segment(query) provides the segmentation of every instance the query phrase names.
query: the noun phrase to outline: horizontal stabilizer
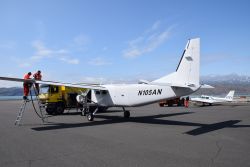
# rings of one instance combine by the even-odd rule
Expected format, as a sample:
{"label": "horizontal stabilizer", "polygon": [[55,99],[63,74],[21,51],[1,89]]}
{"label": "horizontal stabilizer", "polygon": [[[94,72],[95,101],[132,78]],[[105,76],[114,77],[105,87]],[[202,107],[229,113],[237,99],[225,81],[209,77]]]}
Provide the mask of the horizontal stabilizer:
{"label": "horizontal stabilizer", "polygon": [[208,89],[215,88],[213,86],[206,84],[202,84],[200,88],[204,89]]}
{"label": "horizontal stabilizer", "polygon": [[146,80],[139,80],[138,84],[149,84],[150,82]]}

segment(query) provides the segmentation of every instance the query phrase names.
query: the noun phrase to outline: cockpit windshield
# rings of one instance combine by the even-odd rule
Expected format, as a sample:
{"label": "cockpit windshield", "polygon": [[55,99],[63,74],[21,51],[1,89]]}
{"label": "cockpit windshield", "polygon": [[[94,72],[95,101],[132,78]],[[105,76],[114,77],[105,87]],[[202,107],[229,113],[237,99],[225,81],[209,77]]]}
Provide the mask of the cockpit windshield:
{"label": "cockpit windshield", "polygon": [[40,88],[40,92],[41,94],[52,93],[53,94],[54,93],[58,93],[59,91],[59,87],[58,86],[46,85],[41,85]]}
{"label": "cockpit windshield", "polygon": [[50,93],[49,92],[49,90],[50,86],[48,85],[41,85],[40,88],[40,94]]}

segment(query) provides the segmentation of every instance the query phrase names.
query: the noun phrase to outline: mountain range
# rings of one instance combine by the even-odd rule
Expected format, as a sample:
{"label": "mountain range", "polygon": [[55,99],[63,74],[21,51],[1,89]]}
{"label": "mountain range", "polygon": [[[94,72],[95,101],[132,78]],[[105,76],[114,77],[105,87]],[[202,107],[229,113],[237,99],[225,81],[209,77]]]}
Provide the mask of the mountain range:
{"label": "mountain range", "polygon": [[221,83],[219,82],[235,83],[250,83],[250,76],[244,75],[233,74],[229,74],[227,75],[213,75],[201,76],[201,81],[206,82],[214,82]]}
{"label": "mountain range", "polygon": [[232,74],[228,74],[230,75],[213,75],[201,76],[201,83],[208,84],[214,87],[213,89],[201,89],[195,93],[194,94],[218,95],[225,95],[231,90],[235,90],[235,95],[242,96],[246,95],[250,95],[250,76],[244,75]]}

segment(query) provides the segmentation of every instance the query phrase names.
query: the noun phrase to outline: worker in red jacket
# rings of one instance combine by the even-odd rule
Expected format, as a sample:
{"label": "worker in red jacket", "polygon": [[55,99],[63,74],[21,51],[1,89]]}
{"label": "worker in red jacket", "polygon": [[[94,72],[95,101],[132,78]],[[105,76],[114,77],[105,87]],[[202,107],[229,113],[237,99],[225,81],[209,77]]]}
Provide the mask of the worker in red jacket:
{"label": "worker in red jacket", "polygon": [[[27,96],[29,95],[30,85],[29,83],[24,82],[23,85],[24,94],[23,98],[24,100],[28,100]],[[31,79],[30,76],[31,78],[32,73],[30,72],[29,71],[26,75],[25,73],[24,80]]]}
{"label": "worker in red jacket", "polygon": [[185,100],[185,107],[188,108],[189,106],[189,101],[190,99],[188,95]]}
{"label": "worker in red jacket", "polygon": [[[42,78],[41,72],[39,69],[33,76],[34,79],[37,80],[41,80]],[[35,83],[35,87],[36,87],[37,94],[39,94],[40,89],[39,88],[39,84],[37,83]]]}

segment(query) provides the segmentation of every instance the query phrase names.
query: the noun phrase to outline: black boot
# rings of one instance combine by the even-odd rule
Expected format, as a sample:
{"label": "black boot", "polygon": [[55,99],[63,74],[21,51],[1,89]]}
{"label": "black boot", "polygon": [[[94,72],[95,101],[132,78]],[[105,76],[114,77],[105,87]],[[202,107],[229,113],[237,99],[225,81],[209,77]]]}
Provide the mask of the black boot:
{"label": "black boot", "polygon": [[28,96],[23,96],[23,100],[29,101],[30,100],[26,97]]}

